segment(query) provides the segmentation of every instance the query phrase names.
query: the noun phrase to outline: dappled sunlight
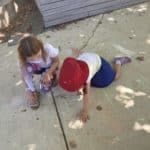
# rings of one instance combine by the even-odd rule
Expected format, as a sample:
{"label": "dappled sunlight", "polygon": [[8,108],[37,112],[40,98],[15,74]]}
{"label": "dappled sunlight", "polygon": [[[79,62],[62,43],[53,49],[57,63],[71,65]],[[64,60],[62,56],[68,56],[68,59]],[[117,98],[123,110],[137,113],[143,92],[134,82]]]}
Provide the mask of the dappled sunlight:
{"label": "dappled sunlight", "polygon": [[7,52],[9,53],[4,56],[7,57],[13,54],[15,52],[11,51],[9,52]]}
{"label": "dappled sunlight", "polygon": [[108,17],[107,20],[113,22],[115,21],[115,18],[113,17]]}
{"label": "dappled sunlight", "polygon": [[8,26],[10,22],[9,17],[8,11],[5,11],[4,13],[4,17],[5,19],[3,21],[4,25],[7,26]]}
{"label": "dappled sunlight", "polygon": [[118,44],[113,44],[113,47],[120,52],[129,56],[132,56],[136,53],[131,50],[127,50],[129,49],[125,48],[122,46]]}
{"label": "dappled sunlight", "polygon": [[134,95],[137,96],[146,96],[146,93],[142,92],[138,91],[140,92],[135,92]]}
{"label": "dappled sunlight", "polygon": [[80,97],[76,99],[79,101],[82,101],[83,99],[83,92],[82,88],[77,92],[77,96],[78,96]]}
{"label": "dappled sunlight", "polygon": [[135,105],[134,100],[129,97],[125,96],[127,95],[121,94],[120,95],[116,95],[115,98],[115,100],[119,101],[120,103],[124,104],[124,107],[128,109],[129,108],[134,106]]}
{"label": "dappled sunlight", "polygon": [[15,12],[17,13],[19,11],[19,7],[17,3],[16,2],[12,3],[14,4]]}
{"label": "dappled sunlight", "polygon": [[133,12],[135,10],[132,8],[128,8],[126,9],[130,12]]}
{"label": "dappled sunlight", "polygon": [[9,23],[10,23],[10,19],[8,11],[5,10],[4,12],[3,7],[0,7],[0,28],[4,27],[8,27]]}
{"label": "dappled sunlight", "polygon": [[126,9],[130,12],[136,13],[137,12],[144,12],[148,10],[148,4],[142,4],[137,7],[135,8],[128,8]]}
{"label": "dappled sunlight", "polygon": [[75,121],[70,121],[68,125],[69,128],[74,129],[79,129],[83,128],[84,124],[81,120],[73,120]]}
{"label": "dappled sunlight", "polygon": [[146,43],[150,45],[150,34],[146,40]]}
{"label": "dappled sunlight", "polygon": [[54,124],[54,128],[59,128],[59,124]]}
{"label": "dappled sunlight", "polygon": [[18,86],[22,84],[23,83],[21,79],[20,81],[16,82],[16,86]]}
{"label": "dappled sunlight", "polygon": [[99,19],[93,18],[92,17],[92,21],[97,22],[98,20]]}
{"label": "dappled sunlight", "polygon": [[133,129],[136,131],[142,131],[142,130],[148,133],[150,133],[150,124],[142,124],[138,122],[135,122]]}
{"label": "dappled sunlight", "polygon": [[77,101],[82,101],[83,99],[83,95],[79,95],[79,98],[77,98]]}
{"label": "dappled sunlight", "polygon": [[120,142],[120,138],[118,137],[114,137],[112,141],[112,144],[116,144],[116,143]]}
{"label": "dappled sunlight", "polygon": [[124,104],[125,104],[125,108],[129,108],[134,106],[135,105],[134,100],[125,100],[121,102]]}
{"label": "dappled sunlight", "polygon": [[29,144],[28,146],[28,150],[36,150],[37,147],[36,144]]}
{"label": "dappled sunlight", "polygon": [[143,12],[147,10],[148,5],[146,4],[142,4],[142,6],[141,4],[137,10],[139,12]]}
{"label": "dappled sunlight", "polygon": [[124,104],[124,107],[128,109],[129,108],[133,107],[135,104],[134,99],[135,97],[146,96],[147,94],[141,91],[134,91],[134,90],[124,86],[120,85],[116,87],[116,90],[118,94],[115,96],[115,100],[119,101],[120,103]]}
{"label": "dappled sunlight", "polygon": [[116,89],[117,91],[123,94],[123,93],[134,94],[134,90],[131,89],[124,86],[120,86],[122,85],[116,87]]}
{"label": "dappled sunlight", "polygon": [[84,34],[80,34],[80,37],[83,38],[86,36]]}
{"label": "dappled sunlight", "polygon": [[150,44],[150,39],[147,39],[146,42],[148,44]]}
{"label": "dappled sunlight", "polygon": [[2,12],[2,6],[0,6],[0,15]]}
{"label": "dappled sunlight", "polygon": [[13,22],[14,24],[14,18],[15,20],[19,12],[19,8],[22,4],[16,1],[10,0],[12,1],[8,0],[10,1],[7,0],[5,3],[5,0],[2,0],[3,5],[0,6],[0,29],[6,29],[8,27],[12,27]]}

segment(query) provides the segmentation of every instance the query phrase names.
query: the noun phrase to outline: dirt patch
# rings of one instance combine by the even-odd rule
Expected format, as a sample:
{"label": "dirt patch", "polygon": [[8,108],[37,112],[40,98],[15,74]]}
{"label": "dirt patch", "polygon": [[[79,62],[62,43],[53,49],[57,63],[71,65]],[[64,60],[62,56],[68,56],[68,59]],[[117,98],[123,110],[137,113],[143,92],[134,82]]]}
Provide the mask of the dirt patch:
{"label": "dirt patch", "polygon": [[7,28],[0,30],[0,43],[6,42],[10,39],[12,35],[14,35],[22,33],[32,33],[36,35],[37,34],[42,32],[43,30],[42,18],[38,9],[34,1],[35,0],[23,0],[19,2],[19,0],[17,0],[15,1],[22,4],[17,5],[19,6],[19,10],[18,15],[15,20],[11,22]]}
{"label": "dirt patch", "polygon": [[144,56],[138,56],[135,58],[139,61],[144,61]]}
{"label": "dirt patch", "polygon": [[75,140],[70,140],[69,143],[70,147],[73,148],[77,148],[77,144]]}

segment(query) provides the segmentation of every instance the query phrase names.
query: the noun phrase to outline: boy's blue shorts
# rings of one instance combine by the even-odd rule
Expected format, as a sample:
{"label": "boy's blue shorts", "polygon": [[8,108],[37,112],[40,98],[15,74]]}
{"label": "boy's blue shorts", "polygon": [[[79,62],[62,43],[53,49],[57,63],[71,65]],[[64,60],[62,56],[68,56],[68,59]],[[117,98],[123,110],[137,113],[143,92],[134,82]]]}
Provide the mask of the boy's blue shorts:
{"label": "boy's blue shorts", "polygon": [[99,87],[101,88],[105,87],[109,85],[114,81],[116,73],[114,69],[112,67],[104,58],[100,57],[102,64],[99,70],[94,76],[91,81],[91,86],[95,87]]}

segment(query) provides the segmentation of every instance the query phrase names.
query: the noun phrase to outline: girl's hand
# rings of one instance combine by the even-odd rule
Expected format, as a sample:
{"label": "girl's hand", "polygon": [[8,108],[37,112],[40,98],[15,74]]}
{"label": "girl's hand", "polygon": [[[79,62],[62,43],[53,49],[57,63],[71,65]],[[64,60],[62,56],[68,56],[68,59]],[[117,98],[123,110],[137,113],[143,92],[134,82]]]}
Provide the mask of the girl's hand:
{"label": "girl's hand", "polygon": [[53,79],[53,75],[50,73],[48,72],[44,74],[42,83],[46,85],[50,83],[49,82]]}

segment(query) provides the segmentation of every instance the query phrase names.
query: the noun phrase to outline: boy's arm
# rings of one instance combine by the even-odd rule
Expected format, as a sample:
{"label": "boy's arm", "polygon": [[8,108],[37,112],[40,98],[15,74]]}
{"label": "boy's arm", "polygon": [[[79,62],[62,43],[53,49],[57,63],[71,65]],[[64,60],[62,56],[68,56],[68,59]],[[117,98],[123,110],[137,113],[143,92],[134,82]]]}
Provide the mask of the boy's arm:
{"label": "boy's arm", "polygon": [[79,55],[83,53],[83,51],[80,51],[80,50],[76,48],[72,48],[72,57],[73,57],[77,58]]}
{"label": "boy's arm", "polygon": [[83,107],[81,111],[80,118],[83,122],[86,122],[88,119],[89,103],[90,91],[90,84],[88,83],[84,85],[83,92],[84,96],[83,97]]}

